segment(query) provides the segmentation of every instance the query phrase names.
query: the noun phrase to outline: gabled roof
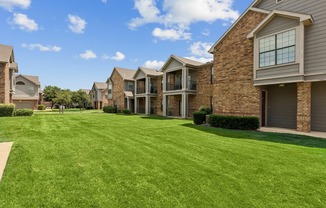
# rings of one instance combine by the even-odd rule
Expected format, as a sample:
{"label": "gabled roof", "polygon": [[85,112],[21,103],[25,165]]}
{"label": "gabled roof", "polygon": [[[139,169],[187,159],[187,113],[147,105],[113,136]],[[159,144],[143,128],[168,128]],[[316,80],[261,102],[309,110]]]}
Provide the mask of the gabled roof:
{"label": "gabled roof", "polygon": [[158,71],[158,70],[146,68],[144,67],[139,67],[133,77],[135,79],[139,72],[141,71],[147,76],[162,76],[163,74],[163,72]]}
{"label": "gabled roof", "polygon": [[37,76],[23,75],[19,74],[15,76],[17,77],[16,78],[20,76],[26,79],[27,80],[28,80],[38,86],[40,86],[40,84],[39,77]]}
{"label": "gabled roof", "polygon": [[173,59],[176,60],[182,64],[182,65],[187,66],[197,67],[203,65],[204,63],[193,60],[186,58],[174,55],[171,55],[162,67],[160,71],[164,71],[162,70],[165,69],[170,63]]}
{"label": "gabled roof", "polygon": [[13,47],[12,46],[8,46],[6,45],[0,44],[0,62],[4,63],[2,62],[8,63],[10,62],[10,58],[13,57],[14,57],[13,51]]}
{"label": "gabled roof", "polygon": [[102,90],[106,88],[107,88],[107,84],[106,83],[98,82],[94,82],[94,83],[93,87],[94,85],[97,89]]}
{"label": "gabled roof", "polygon": [[273,10],[263,21],[258,24],[256,28],[248,34],[247,38],[253,38],[256,33],[257,33],[267,25],[274,17],[279,16],[290,18],[295,18],[304,23],[304,25],[309,25],[313,23],[314,21],[311,15],[296,13],[285,11],[277,10]]}
{"label": "gabled roof", "polygon": [[242,14],[232,25],[218,40],[209,50],[208,52],[213,53],[214,51],[214,49],[227,35],[238,23],[249,11],[253,11],[263,13],[268,14],[271,12],[269,11],[257,8],[253,8],[258,5],[262,0],[255,0]]}
{"label": "gabled roof", "polygon": [[115,71],[121,76],[123,80],[128,80],[132,81],[134,80],[133,78],[136,72],[136,70],[129,69],[117,67],[114,67],[114,68],[110,76],[107,80],[106,82],[108,82],[111,78]]}

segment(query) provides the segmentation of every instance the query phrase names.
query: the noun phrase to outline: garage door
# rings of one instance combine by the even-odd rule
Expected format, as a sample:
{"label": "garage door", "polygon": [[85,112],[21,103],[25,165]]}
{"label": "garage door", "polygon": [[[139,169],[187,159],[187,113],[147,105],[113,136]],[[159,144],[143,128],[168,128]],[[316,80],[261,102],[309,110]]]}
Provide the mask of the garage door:
{"label": "garage door", "polygon": [[288,128],[292,129],[296,129],[297,102],[297,88],[296,84],[287,84],[283,86],[276,85],[272,85],[267,87],[267,126],[272,127]]}
{"label": "garage door", "polygon": [[326,131],[326,82],[315,82],[317,83],[312,83],[312,101],[311,106],[311,130],[314,131]]}
{"label": "garage door", "polygon": [[30,109],[34,109],[34,101],[20,101],[22,102],[18,101],[16,102],[15,100],[14,103],[15,104],[17,109],[21,109],[25,108]]}

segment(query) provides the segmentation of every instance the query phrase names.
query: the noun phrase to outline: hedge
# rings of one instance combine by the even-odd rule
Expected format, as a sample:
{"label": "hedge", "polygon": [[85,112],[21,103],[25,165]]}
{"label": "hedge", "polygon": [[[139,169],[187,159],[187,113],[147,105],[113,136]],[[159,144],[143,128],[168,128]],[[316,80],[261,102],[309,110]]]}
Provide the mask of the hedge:
{"label": "hedge", "polygon": [[15,109],[15,105],[13,104],[0,104],[0,117],[8,117],[12,116]]}
{"label": "hedge", "polygon": [[197,111],[199,112],[194,112],[193,114],[193,118],[194,122],[196,125],[200,125],[204,123],[206,119],[206,112],[202,111]]}
{"label": "hedge", "polygon": [[259,118],[257,117],[249,117],[231,116],[211,115],[210,114],[208,121],[209,125],[213,127],[229,129],[251,130],[257,130],[259,127]]}
{"label": "hedge", "polygon": [[46,106],[44,105],[38,105],[38,110],[45,110],[46,108]]}
{"label": "hedge", "polygon": [[32,116],[33,114],[33,110],[29,109],[16,109],[14,112],[14,116]]}
{"label": "hedge", "polygon": [[123,114],[127,114],[128,115],[132,113],[131,110],[127,109],[123,109],[122,113],[123,111]]}
{"label": "hedge", "polygon": [[212,113],[212,111],[210,107],[200,107],[199,111],[201,112],[205,112],[207,116],[208,115]]}
{"label": "hedge", "polygon": [[116,113],[116,109],[114,107],[110,106],[104,106],[103,109],[104,112],[107,113]]}

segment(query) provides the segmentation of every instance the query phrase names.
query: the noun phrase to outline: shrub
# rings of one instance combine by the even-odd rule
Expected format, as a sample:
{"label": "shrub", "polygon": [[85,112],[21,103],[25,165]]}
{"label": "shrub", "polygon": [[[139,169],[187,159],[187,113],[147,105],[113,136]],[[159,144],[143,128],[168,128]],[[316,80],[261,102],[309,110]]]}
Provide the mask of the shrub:
{"label": "shrub", "polygon": [[194,122],[196,125],[200,125],[204,123],[206,119],[206,112],[202,111],[197,111],[199,112],[194,112],[193,114],[193,118]]}
{"label": "shrub", "polygon": [[200,107],[199,111],[201,112],[205,112],[206,115],[208,115],[212,113],[212,111],[210,107]]}
{"label": "shrub", "polygon": [[0,117],[5,117],[12,116],[15,109],[15,105],[13,104],[0,104]]}
{"label": "shrub", "polygon": [[104,106],[103,109],[104,112],[107,113],[115,113],[116,111],[114,107],[110,106]]}
{"label": "shrub", "polygon": [[33,114],[33,110],[29,109],[16,109],[14,112],[14,116],[32,116]]}
{"label": "shrub", "polygon": [[231,116],[211,115],[210,114],[208,121],[209,125],[213,127],[229,129],[251,130],[257,130],[259,127],[259,118],[255,117],[249,117]]}
{"label": "shrub", "polygon": [[44,105],[38,105],[38,110],[45,110],[46,108],[46,106]]}
{"label": "shrub", "polygon": [[127,109],[123,109],[122,113],[123,111],[123,115],[124,114],[130,115],[132,113],[131,110]]}

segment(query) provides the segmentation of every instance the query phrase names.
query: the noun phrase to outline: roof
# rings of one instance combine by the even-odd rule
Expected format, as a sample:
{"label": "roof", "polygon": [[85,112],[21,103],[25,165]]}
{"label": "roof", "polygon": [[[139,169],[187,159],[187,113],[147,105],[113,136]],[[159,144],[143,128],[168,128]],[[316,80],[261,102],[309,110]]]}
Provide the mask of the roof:
{"label": "roof", "polygon": [[196,67],[203,65],[205,64],[201,62],[200,62],[190,59],[174,55],[171,55],[162,67],[160,71],[164,71],[162,70],[167,67],[170,63],[172,60],[173,59],[174,59],[186,66],[186,65]]}
{"label": "roof", "polygon": [[28,80],[36,85],[38,85],[39,87],[40,83],[39,78],[38,76],[34,76],[26,75],[17,74],[16,77],[16,78],[20,76]]}
{"label": "roof", "polygon": [[260,0],[255,0],[242,14],[232,25],[218,40],[209,50],[208,52],[213,53],[214,51],[214,49],[227,35],[238,23],[249,11],[253,11],[263,13],[268,14],[271,12],[266,10],[255,8],[253,7],[256,6],[262,1]]}
{"label": "roof", "polygon": [[120,75],[123,79],[124,80],[133,80],[133,76],[135,75],[136,71],[136,70],[122,68],[116,67],[113,69],[116,70]]}
{"label": "roof", "polygon": [[6,45],[0,44],[0,62],[10,63],[8,62],[10,62],[10,58],[13,54],[13,48],[12,46],[8,46]]}
{"label": "roof", "polygon": [[106,83],[98,82],[94,82],[94,86],[95,85],[97,89],[103,89],[107,88],[107,84]]}
{"label": "roof", "polygon": [[143,67],[139,67],[135,74],[134,74],[133,78],[135,78],[139,72],[140,71],[141,71],[147,76],[162,76],[163,74],[163,72],[153,69],[151,69]]}
{"label": "roof", "polygon": [[124,91],[125,96],[128,97],[133,97],[133,93],[130,91]]}

